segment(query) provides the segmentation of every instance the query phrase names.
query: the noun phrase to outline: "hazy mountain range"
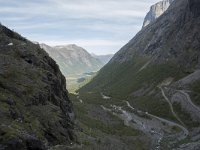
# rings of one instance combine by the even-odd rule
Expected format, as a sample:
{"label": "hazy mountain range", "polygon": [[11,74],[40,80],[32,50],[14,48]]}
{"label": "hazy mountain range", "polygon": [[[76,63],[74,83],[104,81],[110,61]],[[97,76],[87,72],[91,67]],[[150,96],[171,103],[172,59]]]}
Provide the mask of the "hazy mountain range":
{"label": "hazy mountain range", "polygon": [[45,44],[40,44],[41,49],[42,48],[56,61],[65,77],[66,77],[67,83],[67,87],[70,92],[74,92],[76,90],[81,86],[87,81],[109,61],[113,55],[97,55],[88,53],[86,50],[74,44],[67,45],[57,46],[52,47]]}
{"label": "hazy mountain range", "polygon": [[65,76],[78,75],[89,72],[95,72],[99,70],[104,64],[99,59],[95,58],[89,53],[84,49],[74,44],[68,45],[51,47],[45,44],[40,44],[41,48],[43,48],[51,57],[55,59],[59,66],[62,72]]}

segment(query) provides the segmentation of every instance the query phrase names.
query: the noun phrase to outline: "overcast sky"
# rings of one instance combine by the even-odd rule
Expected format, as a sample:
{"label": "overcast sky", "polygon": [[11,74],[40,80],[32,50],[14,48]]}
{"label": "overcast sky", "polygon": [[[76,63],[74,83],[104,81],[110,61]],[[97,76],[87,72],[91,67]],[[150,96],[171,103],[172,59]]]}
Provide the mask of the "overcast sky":
{"label": "overcast sky", "polygon": [[36,41],[41,43],[45,43],[52,46],[56,45],[77,44],[92,53],[103,54],[115,53],[135,35],[142,27],[143,20],[151,5],[159,1],[160,0],[0,0],[0,19],[1,23],[18,32],[22,35],[33,41]]}

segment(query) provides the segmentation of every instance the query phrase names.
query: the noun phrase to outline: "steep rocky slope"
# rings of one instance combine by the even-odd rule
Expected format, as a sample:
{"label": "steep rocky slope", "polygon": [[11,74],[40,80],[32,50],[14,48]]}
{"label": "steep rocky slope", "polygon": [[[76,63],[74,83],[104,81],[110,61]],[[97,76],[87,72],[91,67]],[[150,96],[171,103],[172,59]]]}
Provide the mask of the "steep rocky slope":
{"label": "steep rocky slope", "polygon": [[147,26],[149,24],[154,21],[165,12],[174,0],[165,0],[161,1],[152,6],[151,6],[150,10],[147,14],[145,18],[143,23],[143,27]]}
{"label": "steep rocky slope", "polygon": [[[199,143],[200,139],[199,135],[200,131],[200,110],[199,112],[200,104],[199,100],[200,94],[200,77],[199,73],[200,65],[200,34],[198,34],[200,31],[200,1],[196,0],[175,0],[170,6],[160,17],[144,28],[117,53],[114,56],[108,64],[104,66],[93,80],[85,86],[79,90],[80,95],[95,93],[103,94],[114,99],[118,99],[117,103],[114,101],[107,100],[102,106],[110,102],[113,104],[104,108],[108,111],[117,110],[113,106],[114,104],[118,106],[119,104],[119,100],[124,103],[124,100],[129,102],[128,104],[129,109],[138,110],[137,112],[142,113],[145,117],[156,118],[160,120],[164,125],[168,121],[173,121],[170,123],[177,123],[176,127],[182,131],[182,136],[172,133],[172,131],[166,131],[165,129],[154,122],[154,125],[150,127],[146,127],[145,123],[149,119],[138,123],[139,127],[141,124],[141,131],[145,132],[145,130],[143,129],[152,128],[158,131],[149,131],[155,133],[160,133],[160,137],[157,143],[157,147],[168,149],[199,149],[200,147]],[[131,120],[130,116],[126,116],[131,121],[136,122],[139,116],[135,115]],[[120,105],[120,110],[124,109],[124,104]],[[146,125],[150,126],[150,122]],[[167,134],[175,134],[172,136]],[[182,137],[180,139],[176,137]],[[127,108],[126,110],[130,112]],[[152,139],[153,144],[154,139]],[[148,137],[152,138],[153,136]]]}
{"label": "steep rocky slope", "polygon": [[43,44],[41,44],[41,46],[44,50],[48,52],[51,57],[54,58],[60,67],[62,72],[65,76],[76,75],[85,73],[89,72],[98,71],[103,65],[104,64],[97,59],[91,56],[87,51],[80,47],[73,44],[72,45],[60,46],[51,47],[47,45]]}
{"label": "steep rocky slope", "polygon": [[[120,86],[121,94],[126,95],[131,94],[134,90],[140,86],[142,86],[142,82],[144,81],[156,84],[160,82],[167,77],[172,76],[177,80],[192,73],[199,68],[199,54],[200,56],[199,47],[199,34],[197,34],[200,29],[199,24],[200,20],[199,17],[199,13],[197,8],[199,1],[192,1],[186,2],[186,0],[180,1],[176,0],[172,6],[159,18],[155,22],[144,28],[127,44],[118,52],[114,56],[111,60],[99,73],[90,84],[89,84],[84,88],[90,89],[95,87],[96,89],[103,88],[111,90],[116,90],[118,86]],[[130,87],[122,93],[124,88],[132,84],[136,82],[140,85],[136,86]],[[145,78],[149,80],[142,80],[142,76],[136,80],[135,76],[136,77],[143,74]],[[157,74],[149,74],[145,75],[149,71],[153,71]],[[161,74],[158,78],[154,75]],[[154,83],[153,79],[158,80]],[[139,84],[138,80],[141,80],[141,83]],[[95,85],[100,82],[102,84]],[[128,83],[123,83],[127,80]]]}
{"label": "steep rocky slope", "polygon": [[0,28],[0,150],[40,150],[53,149],[59,145],[71,146],[76,140],[74,133],[74,115],[72,105],[68,97],[68,93],[66,89],[66,84],[65,79],[54,60],[50,58],[48,54],[37,45],[30,42],[16,33],[1,25]]}

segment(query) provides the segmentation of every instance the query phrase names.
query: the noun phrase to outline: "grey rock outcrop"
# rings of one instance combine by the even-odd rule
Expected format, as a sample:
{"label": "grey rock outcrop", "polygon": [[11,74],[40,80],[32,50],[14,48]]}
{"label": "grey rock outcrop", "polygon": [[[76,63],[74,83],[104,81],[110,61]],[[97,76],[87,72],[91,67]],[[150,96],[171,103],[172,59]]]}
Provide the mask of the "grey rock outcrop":
{"label": "grey rock outcrop", "polygon": [[174,0],[165,0],[161,1],[152,6],[151,6],[150,10],[147,14],[145,18],[143,23],[143,27],[145,27],[149,24],[154,21],[165,12]]}
{"label": "grey rock outcrop", "polygon": [[[193,72],[194,70],[199,68],[199,54],[200,56],[199,50],[200,46],[199,45],[199,35],[196,35],[200,29],[199,25],[200,21],[199,17],[200,15],[199,11],[196,7],[199,5],[199,1],[189,0],[175,0],[173,3],[163,15],[157,19],[152,23],[143,29],[132,39],[123,47],[114,56],[111,61],[122,62],[128,61],[132,60],[134,56],[141,55],[148,57],[155,57],[151,62],[161,63],[166,61],[176,63],[184,68],[185,72]],[[187,51],[190,49],[192,51]]]}

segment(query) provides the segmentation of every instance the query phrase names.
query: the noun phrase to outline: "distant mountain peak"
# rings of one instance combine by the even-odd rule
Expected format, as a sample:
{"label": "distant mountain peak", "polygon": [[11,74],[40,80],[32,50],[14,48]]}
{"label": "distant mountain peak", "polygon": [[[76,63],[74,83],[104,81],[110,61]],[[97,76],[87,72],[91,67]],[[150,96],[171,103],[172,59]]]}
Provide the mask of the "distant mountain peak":
{"label": "distant mountain peak", "polygon": [[68,44],[66,45],[59,45],[54,47],[60,49],[65,48],[82,48],[80,47],[75,44]]}
{"label": "distant mountain peak", "polygon": [[168,8],[174,0],[165,0],[161,1],[157,3],[156,4],[151,6],[150,10],[147,14],[145,18],[143,23],[143,27],[147,26],[149,24],[154,21],[164,13]]}
{"label": "distant mountain peak", "polygon": [[103,66],[103,63],[98,59],[94,57],[83,48],[74,44],[62,45],[51,47],[45,44],[41,44],[40,46],[53,58],[54,58],[60,67],[64,75],[71,75],[82,74],[86,72],[90,72],[97,71]]}

